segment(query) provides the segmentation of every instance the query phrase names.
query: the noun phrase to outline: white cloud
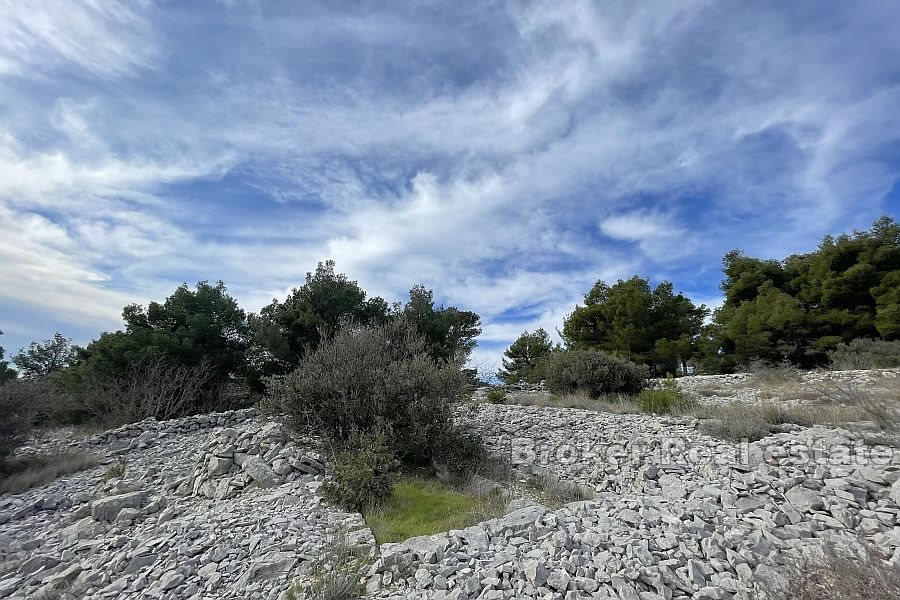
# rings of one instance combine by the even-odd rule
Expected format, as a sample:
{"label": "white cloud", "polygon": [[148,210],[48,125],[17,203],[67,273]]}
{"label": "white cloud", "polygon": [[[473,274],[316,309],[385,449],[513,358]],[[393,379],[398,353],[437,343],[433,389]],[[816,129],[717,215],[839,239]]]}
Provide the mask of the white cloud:
{"label": "white cloud", "polygon": [[691,254],[696,246],[696,241],[691,233],[679,224],[679,220],[671,214],[643,211],[634,211],[609,216],[600,223],[600,232],[615,240],[636,243],[647,257],[657,262],[670,261]]}
{"label": "white cloud", "polygon": [[90,0],[82,2],[70,2],[66,0],[42,0],[38,2],[22,2],[14,0],[3,0],[0,4],[0,75],[34,76],[34,70],[45,73],[64,69],[71,65],[76,65],[95,75],[102,76],[133,75],[137,70],[152,67],[161,55],[159,42],[145,13],[152,3],[143,0],[123,2],[116,0]]}
{"label": "white cloud", "polygon": [[[900,86],[884,74],[900,47],[885,15],[847,8],[828,33],[792,10],[747,9],[705,1],[632,5],[588,2],[511,5],[485,19],[480,4],[429,21],[419,13],[295,11],[290,4],[264,12],[259,5],[236,2],[225,8],[140,2],[0,2],[0,202],[3,257],[18,265],[5,273],[6,302],[30,302],[76,319],[117,316],[125,299],[161,299],[175,282],[220,276],[251,311],[297,284],[319,259],[332,258],[371,293],[394,300],[419,281],[434,288],[442,301],[479,311],[485,322],[483,357],[492,357],[524,328],[554,330],[594,281],[669,270],[675,283],[712,298],[720,253],[734,246],[783,255],[812,245],[823,233],[843,224],[865,227],[899,173],[878,151],[898,140]],[[262,191],[280,205],[268,220],[218,198],[192,198],[225,177]],[[194,185],[199,191],[172,193],[172,185]]]}
{"label": "white cloud", "polygon": [[[0,297],[4,303],[25,307],[33,307],[46,318],[52,317],[81,325],[89,324],[100,328],[113,327],[120,322],[122,307],[134,300],[130,295],[105,288],[110,277],[83,259],[78,240],[71,237],[64,228],[40,216],[15,214],[0,204],[0,264],[5,265],[0,271]],[[4,322],[2,329],[9,332],[9,326]]]}

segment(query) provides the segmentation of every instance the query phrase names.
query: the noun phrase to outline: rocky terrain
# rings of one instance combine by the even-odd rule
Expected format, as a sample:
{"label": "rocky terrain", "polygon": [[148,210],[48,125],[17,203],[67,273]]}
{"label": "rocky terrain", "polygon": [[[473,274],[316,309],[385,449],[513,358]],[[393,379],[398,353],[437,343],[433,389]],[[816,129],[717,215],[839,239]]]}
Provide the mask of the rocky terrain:
{"label": "rocky terrain", "polygon": [[[618,598],[623,600],[771,598],[802,558],[820,556],[828,545],[852,552],[868,544],[895,564],[900,563],[900,453],[893,448],[867,446],[857,433],[836,428],[787,426],[784,431],[750,444],[724,442],[700,433],[696,419],[630,414],[621,415],[557,408],[472,404],[460,407],[458,417],[483,435],[492,453],[505,457],[521,474],[555,474],[594,493],[594,499],[556,507],[515,505],[508,515],[464,529],[377,547],[361,516],[327,507],[317,495],[327,464],[319,439],[289,436],[277,423],[248,410],[163,422],[147,421],[66,445],[94,449],[105,457],[102,465],[18,495],[0,497],[0,597],[141,598],[282,598],[293,580],[311,575],[328,534],[342,529],[370,564],[364,580],[369,598],[566,598]],[[121,462],[125,474],[104,480],[104,474]]]}

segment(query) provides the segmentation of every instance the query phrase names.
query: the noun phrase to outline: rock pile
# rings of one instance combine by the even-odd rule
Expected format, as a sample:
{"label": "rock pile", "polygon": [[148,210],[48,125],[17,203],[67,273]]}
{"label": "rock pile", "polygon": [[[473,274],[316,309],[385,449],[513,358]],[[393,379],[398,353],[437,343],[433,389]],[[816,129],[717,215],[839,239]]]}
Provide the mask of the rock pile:
{"label": "rock pile", "polygon": [[[469,529],[382,547],[381,557],[369,573],[368,591],[381,597],[473,599],[477,598],[613,598],[636,600],[767,598],[786,584],[790,566],[805,556],[820,556],[827,545],[859,552],[859,536],[896,564],[900,564],[900,454],[885,448],[868,448],[850,431],[818,427],[778,434],[745,446],[721,443],[700,434],[691,422],[640,415],[606,415],[584,411],[486,405],[469,417],[483,432],[495,432],[488,438],[495,451],[515,457],[516,448],[531,448],[534,463],[554,467],[570,479],[592,483],[598,492],[595,501],[573,503],[555,511],[536,505]],[[679,454],[659,453],[666,440],[678,440]],[[621,474],[611,479],[610,464],[616,464]]]}
{"label": "rock pile", "polygon": [[128,443],[130,448],[146,448],[161,432],[167,435],[196,433],[202,430],[218,427],[228,427],[236,425],[258,416],[258,411],[255,407],[245,409],[235,410],[191,416],[164,421],[158,421],[152,417],[92,436],[87,442],[93,445],[117,445],[123,442]]}
{"label": "rock pile", "polygon": [[[877,369],[879,370],[813,371],[787,371],[770,376],[741,373],[721,375],[694,375],[675,379],[678,388],[700,403],[708,405],[738,403],[762,403],[776,398],[778,402],[798,405],[837,400],[842,396],[857,389],[872,389],[886,384],[895,386],[900,376],[900,369]],[[664,384],[664,380],[651,380],[651,384],[658,387]]]}
{"label": "rock pile", "polygon": [[[896,449],[867,446],[857,433],[834,428],[793,426],[752,444],[724,442],[700,433],[696,419],[592,412],[585,410],[482,404],[459,407],[459,420],[482,435],[491,452],[505,456],[517,470],[540,475],[549,472],[593,490],[594,499],[550,508],[535,504],[469,528],[376,547],[363,518],[323,505],[316,491],[325,477],[317,439],[292,437],[278,425],[248,410],[160,423],[144,422],[91,438],[98,451],[105,452],[105,464],[18,495],[0,497],[0,598],[23,600],[46,593],[64,599],[199,600],[212,599],[282,600],[294,579],[309,579],[330,534],[344,529],[363,555],[372,554],[373,563],[366,576],[368,597],[463,600],[612,598],[622,600],[765,600],[788,580],[791,566],[830,547],[856,552],[863,542],[895,564],[900,564],[900,454]],[[124,476],[102,481],[107,466],[118,460],[126,466]]]}
{"label": "rock pile", "polygon": [[[278,600],[297,577],[305,576],[318,559],[329,536],[336,530],[350,531],[353,540],[365,551],[374,548],[374,538],[359,514],[350,514],[324,505],[315,493],[324,475],[304,472],[323,469],[315,454],[295,447],[278,426],[258,418],[239,422],[231,417],[227,428],[212,431],[209,436],[197,435],[199,418],[153,424],[155,436],[146,447],[129,443],[111,453],[105,464],[14,496],[0,496],[0,598],[23,600],[44,595],[64,600],[89,599],[203,600],[212,598]],[[192,494],[199,463],[210,469],[209,457],[220,454],[227,439],[235,446],[234,465],[243,458],[256,458],[279,478],[276,486],[265,488],[256,480],[242,487],[242,494],[222,501]],[[124,476],[103,482],[104,471],[117,460],[126,465]],[[238,465],[237,471],[201,481],[244,481],[246,469]],[[284,469],[280,460],[287,460],[291,472],[279,475]],[[303,448],[314,448],[313,440],[303,440]],[[122,439],[137,440],[146,430],[142,432]]]}
{"label": "rock pile", "polygon": [[[324,475],[325,465],[319,453],[302,449],[292,442],[283,427],[274,421],[261,426],[250,427],[241,431],[231,428],[217,430],[211,434],[189,479],[178,488],[183,492],[189,490],[192,494],[218,500],[236,497],[244,490],[253,487],[268,488],[296,480],[304,475]],[[311,439],[313,444],[318,445],[318,440]]]}

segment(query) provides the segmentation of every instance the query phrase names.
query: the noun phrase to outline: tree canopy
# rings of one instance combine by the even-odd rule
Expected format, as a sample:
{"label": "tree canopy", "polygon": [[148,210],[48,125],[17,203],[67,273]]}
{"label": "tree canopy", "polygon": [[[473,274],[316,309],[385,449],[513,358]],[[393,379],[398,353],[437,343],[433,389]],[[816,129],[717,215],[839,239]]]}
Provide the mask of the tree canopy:
{"label": "tree canopy", "polygon": [[[0,385],[6,382],[17,378],[17,372],[9,366],[9,362],[5,360],[4,361],[5,349],[0,345]],[[4,333],[0,330],[0,336]]]}
{"label": "tree canopy", "polygon": [[398,313],[409,320],[426,340],[428,353],[433,360],[447,362],[459,354],[466,361],[477,344],[476,339],[481,332],[479,315],[470,311],[464,311],[452,306],[435,308],[432,291],[420,284],[410,289],[408,301]]}
{"label": "tree canopy", "polygon": [[151,302],[147,308],[134,304],[123,308],[125,330],[103,334],[80,352],[75,367],[67,374],[70,383],[76,383],[80,378],[92,376],[117,377],[124,375],[131,367],[145,361],[161,358],[192,368],[207,360],[215,373],[210,380],[211,385],[221,384],[243,367],[248,333],[245,313],[228,293],[221,280],[215,286],[201,280],[192,291],[187,284],[182,284],[163,303]]}
{"label": "tree canopy", "polygon": [[78,349],[72,342],[60,333],[56,332],[53,337],[42,342],[31,342],[27,349],[22,349],[12,360],[25,378],[34,378],[44,376],[61,370],[70,365],[75,359]]}
{"label": "tree canopy", "polygon": [[725,255],[723,263],[725,303],[714,315],[714,322],[703,334],[707,340],[705,362],[722,370],[754,358],[772,361],[787,360],[802,367],[811,367],[827,363],[829,353],[840,343],[862,338],[900,339],[900,227],[890,217],[884,216],[876,221],[870,230],[835,237],[826,236],[815,252],[787,257],[782,261],[751,258],[736,250]]}
{"label": "tree canopy", "polygon": [[652,290],[648,279],[636,276],[626,280],[620,280],[611,287],[600,279],[585,296],[585,304],[579,306],[564,320],[562,335],[570,349],[597,349],[621,355],[639,364],[646,364],[657,372],[674,371],[694,353],[694,338],[698,335],[704,318],[709,313],[705,306],[697,306],[681,293],[675,294],[671,282],[664,281]]}
{"label": "tree canopy", "polygon": [[256,386],[263,376],[288,373],[297,367],[305,354],[315,349],[321,341],[323,335],[330,336],[345,322],[351,321],[361,325],[384,321],[388,315],[388,305],[382,298],[376,297],[366,300],[366,293],[357,283],[343,274],[335,272],[335,261],[329,260],[318,264],[316,271],[307,273],[305,284],[299,288],[294,288],[283,302],[275,300],[261,310],[259,315],[250,315],[250,326],[253,333],[253,340],[248,356],[248,367]]}
{"label": "tree canopy", "polygon": [[498,377],[507,383],[514,383],[521,381],[536,383],[544,378],[542,362],[553,350],[553,345],[547,332],[543,328],[539,328],[532,333],[525,331],[516,339],[504,353],[502,360],[502,367],[498,372]]}

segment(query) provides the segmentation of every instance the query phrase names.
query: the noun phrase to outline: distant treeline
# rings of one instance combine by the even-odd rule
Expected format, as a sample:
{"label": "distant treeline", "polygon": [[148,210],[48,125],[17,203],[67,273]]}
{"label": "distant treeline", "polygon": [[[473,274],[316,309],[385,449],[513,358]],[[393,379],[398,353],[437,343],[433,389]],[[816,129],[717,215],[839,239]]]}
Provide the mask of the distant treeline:
{"label": "distant treeline", "polygon": [[[562,324],[564,346],[554,345],[546,331],[524,332],[507,350],[499,376],[506,381],[543,379],[542,365],[549,354],[566,350],[600,350],[629,359],[656,374],[687,372],[690,366],[707,373],[728,373],[755,360],[791,363],[804,369],[828,364],[836,348],[845,353],[852,340],[900,341],[900,227],[887,215],[876,221],[870,230],[823,239],[817,251],[773,261],[747,257],[736,249],[724,256],[724,305],[713,312],[677,292],[670,281],[651,287],[649,279],[636,276],[611,285],[599,280]],[[264,391],[266,378],[292,373],[309,352],[347,323],[360,327],[405,318],[426,339],[428,355],[435,362],[470,356],[481,330],[479,314],[454,307],[435,306],[432,291],[419,284],[410,289],[408,301],[390,304],[380,297],[369,298],[357,282],[335,271],[334,261],[325,261],[283,300],[274,300],[257,314],[244,312],[221,282],[179,286],[164,302],[124,307],[125,329],[106,333],[81,349],[59,334],[42,343],[35,342],[12,359],[24,379],[51,379],[56,389],[86,397],[98,389],[119,389],[138,374],[171,367],[202,375],[203,383],[191,404],[178,412],[219,408],[225,384],[236,383],[250,394]],[[0,383],[17,377],[0,351]],[[893,354],[896,344],[879,349]]]}
{"label": "distant treeline", "polygon": [[[214,285],[202,280],[192,290],[186,283],[180,286],[163,302],[128,306],[123,309],[124,330],[105,333],[81,349],[59,334],[43,342],[35,342],[13,358],[21,379],[50,382],[54,391],[65,395],[68,411],[82,414],[54,415],[55,420],[83,421],[90,418],[97,402],[86,397],[81,403],[70,398],[95,395],[101,390],[123,395],[148,372],[193,374],[193,379],[202,378],[203,384],[193,395],[190,405],[179,404],[179,413],[230,408],[235,403],[222,401],[226,387],[239,388],[246,398],[264,390],[265,378],[291,373],[326,338],[345,326],[363,327],[402,318],[412,324],[425,339],[427,354],[436,362],[469,356],[481,331],[479,314],[454,307],[435,306],[432,291],[419,284],[410,289],[408,302],[390,305],[380,297],[369,298],[356,281],[336,272],[334,261],[326,261],[306,276],[306,282],[281,301],[275,299],[257,314],[244,312],[221,281]],[[17,378],[0,351],[0,382]]]}
{"label": "distant treeline", "polygon": [[[689,365],[705,373],[729,373],[753,361],[788,362],[803,369],[827,365],[838,348],[845,354],[852,340],[900,341],[900,226],[886,215],[877,220],[870,230],[834,237],[826,236],[815,252],[790,256],[783,260],[765,260],[747,257],[737,249],[726,254],[723,261],[725,303],[710,315],[706,306],[697,306],[665,281],[652,290],[648,279],[637,276],[611,285],[599,280],[565,321],[560,333],[567,349],[596,349],[626,357],[659,375],[686,371]],[[563,348],[553,346],[546,331],[524,332],[507,350],[499,376],[506,381],[543,379],[543,358]],[[881,344],[881,349],[896,348],[897,344]]]}

